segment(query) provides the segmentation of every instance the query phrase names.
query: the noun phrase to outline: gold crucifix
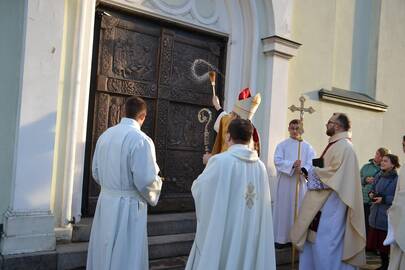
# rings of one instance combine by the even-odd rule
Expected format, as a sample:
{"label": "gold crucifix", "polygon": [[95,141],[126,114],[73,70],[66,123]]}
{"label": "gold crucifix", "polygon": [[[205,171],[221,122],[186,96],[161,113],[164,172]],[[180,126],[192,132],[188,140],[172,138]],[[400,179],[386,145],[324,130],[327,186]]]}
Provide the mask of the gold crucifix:
{"label": "gold crucifix", "polygon": [[304,96],[301,96],[299,99],[300,103],[300,107],[295,106],[294,104],[287,108],[292,111],[290,112],[294,112],[299,111],[300,113],[300,134],[304,133],[303,132],[303,127],[304,113],[307,112],[311,114],[315,112],[315,110],[313,107],[305,108],[304,105],[306,100]]}
{"label": "gold crucifix", "polygon": [[[301,149],[302,135],[304,131],[303,121],[304,119],[304,113],[307,112],[311,114],[315,112],[315,108],[314,110],[311,106],[309,108],[305,108],[304,104],[306,100],[304,96],[301,96],[299,99],[300,103],[300,107],[295,106],[294,104],[287,108],[292,112],[294,112],[298,111],[300,114],[300,137],[298,141],[298,156],[297,160],[301,160]],[[294,209],[294,222],[296,221],[298,214],[298,204],[299,186],[301,175],[297,173],[296,176],[295,200]],[[292,247],[292,269],[295,269],[295,257],[296,249],[294,244]]]}

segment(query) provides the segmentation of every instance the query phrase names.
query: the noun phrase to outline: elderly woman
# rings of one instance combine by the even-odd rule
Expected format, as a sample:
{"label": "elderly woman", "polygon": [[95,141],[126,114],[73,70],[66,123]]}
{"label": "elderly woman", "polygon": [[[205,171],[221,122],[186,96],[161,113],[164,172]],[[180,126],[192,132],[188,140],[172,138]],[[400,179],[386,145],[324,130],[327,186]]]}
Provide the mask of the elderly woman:
{"label": "elderly woman", "polygon": [[382,244],[387,235],[388,224],[387,211],[390,207],[394,199],[398,176],[396,169],[400,167],[398,157],[392,154],[388,154],[383,157],[380,166],[382,171],[376,175],[369,196],[372,201],[372,205],[370,210],[369,223],[369,236],[367,240],[367,245],[368,249],[380,251],[382,266],[377,269],[385,270],[388,268],[389,260],[389,247]]}
{"label": "elderly woman", "polygon": [[382,159],[384,155],[389,154],[389,150],[382,147],[376,150],[374,158],[370,159],[369,162],[362,166],[360,172],[362,188],[363,196],[364,211],[365,217],[366,230],[367,234],[369,229],[369,225],[368,218],[369,220],[370,209],[372,202],[368,195],[371,190],[372,186],[374,182],[374,178],[380,171],[380,164]]}

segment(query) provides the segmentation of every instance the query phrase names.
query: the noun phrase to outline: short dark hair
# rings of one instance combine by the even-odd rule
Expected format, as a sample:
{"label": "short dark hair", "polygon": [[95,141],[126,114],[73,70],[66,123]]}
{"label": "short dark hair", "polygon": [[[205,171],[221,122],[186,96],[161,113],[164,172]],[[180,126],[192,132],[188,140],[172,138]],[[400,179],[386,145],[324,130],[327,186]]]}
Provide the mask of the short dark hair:
{"label": "short dark hair", "polygon": [[405,141],[405,134],[403,137],[403,141]]}
{"label": "short dark hair", "polygon": [[351,124],[350,120],[346,114],[344,113],[335,113],[333,114],[338,116],[337,117],[336,119],[341,127],[346,131],[347,131],[351,129]]}
{"label": "short dark hair", "polygon": [[386,148],[382,147],[378,149],[377,148],[377,153],[378,151],[381,157],[382,155],[382,157],[390,153],[390,151]]}
{"label": "short dark hair", "polygon": [[300,125],[301,123],[302,122],[298,119],[294,119],[289,122],[289,126],[294,124],[295,125]]}
{"label": "short dark hair", "polygon": [[125,113],[126,117],[130,118],[135,119],[140,115],[140,113],[148,111],[147,110],[147,105],[145,101],[141,98],[140,97],[132,96],[126,100],[125,107]]}
{"label": "short dark hair", "polygon": [[233,120],[229,124],[228,128],[228,132],[230,136],[230,137],[235,143],[239,144],[245,144],[249,143],[252,137],[253,131],[253,126],[250,120],[240,119],[242,118],[237,118]]}
{"label": "short dark hair", "polygon": [[384,156],[384,157],[388,157],[393,165],[394,165],[395,170],[396,169],[400,167],[399,159],[398,156],[397,156],[393,154],[387,154],[385,155]]}

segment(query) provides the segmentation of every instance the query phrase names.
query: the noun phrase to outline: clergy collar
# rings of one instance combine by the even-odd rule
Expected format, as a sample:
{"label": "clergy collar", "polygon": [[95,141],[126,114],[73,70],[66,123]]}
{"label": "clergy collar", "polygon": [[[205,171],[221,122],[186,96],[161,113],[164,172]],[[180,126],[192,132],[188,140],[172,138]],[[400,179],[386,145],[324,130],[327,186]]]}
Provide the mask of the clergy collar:
{"label": "clergy collar", "polygon": [[138,129],[140,129],[140,125],[136,120],[129,118],[125,117],[124,116],[121,120],[120,124],[129,125],[135,126]]}
{"label": "clergy collar", "polygon": [[341,132],[336,134],[329,138],[329,143],[335,142],[341,139],[342,139],[346,138],[350,140],[351,138],[351,132],[347,131],[343,132]]}
{"label": "clergy collar", "polygon": [[249,147],[248,145],[244,144],[235,144],[231,145],[228,149],[248,149]]}

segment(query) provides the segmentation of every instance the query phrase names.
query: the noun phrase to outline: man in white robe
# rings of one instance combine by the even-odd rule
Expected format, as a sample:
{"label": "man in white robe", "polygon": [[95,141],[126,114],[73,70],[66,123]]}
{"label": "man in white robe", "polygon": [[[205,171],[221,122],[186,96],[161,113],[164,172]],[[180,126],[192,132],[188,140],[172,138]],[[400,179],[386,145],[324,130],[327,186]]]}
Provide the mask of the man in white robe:
{"label": "man in white robe", "polygon": [[147,204],[156,205],[159,199],[162,183],[158,174],[159,168],[156,162],[154,143],[140,128],[146,117],[146,104],[141,98],[132,97],[127,100],[125,107],[126,115],[119,124],[106,130],[98,139],[93,159],[92,172],[94,178],[101,188],[94,217],[88,251],[87,264],[87,270],[144,270],[149,269],[148,260],[147,226]]}
{"label": "man in white robe", "polygon": [[227,139],[230,146],[228,150],[211,158],[202,174],[195,180],[192,186],[192,192],[195,202],[197,221],[197,231],[190,255],[185,270],[276,270],[272,223],[271,202],[268,178],[265,166],[258,158],[257,152],[248,148],[248,144],[252,136],[253,128],[249,120],[235,119],[229,124]]}
{"label": "man in white robe", "polygon": [[[320,183],[316,185],[311,184],[312,180],[308,177],[308,189],[302,202],[298,218],[291,231],[291,240],[301,252],[299,266],[299,270],[353,270],[365,264],[365,231],[364,212],[358,162],[351,142],[350,125],[349,117],[342,113],[336,113],[328,120],[326,134],[330,136],[328,144],[312,171]],[[319,188],[312,188],[312,186],[319,186]]]}
{"label": "man in white robe", "polygon": [[276,247],[283,247],[283,245],[291,242],[289,234],[294,221],[295,199],[297,176],[298,173],[300,176],[298,202],[298,208],[306,190],[305,178],[301,174],[301,169],[302,167],[308,170],[312,165],[312,159],[315,158],[315,152],[310,144],[305,141],[301,141],[300,154],[300,160],[298,160],[298,148],[299,140],[301,137],[300,124],[300,120],[295,119],[289,122],[288,130],[290,137],[277,145],[274,156],[274,162],[277,172],[277,183],[275,203],[273,211],[274,231],[274,236],[276,244]]}

